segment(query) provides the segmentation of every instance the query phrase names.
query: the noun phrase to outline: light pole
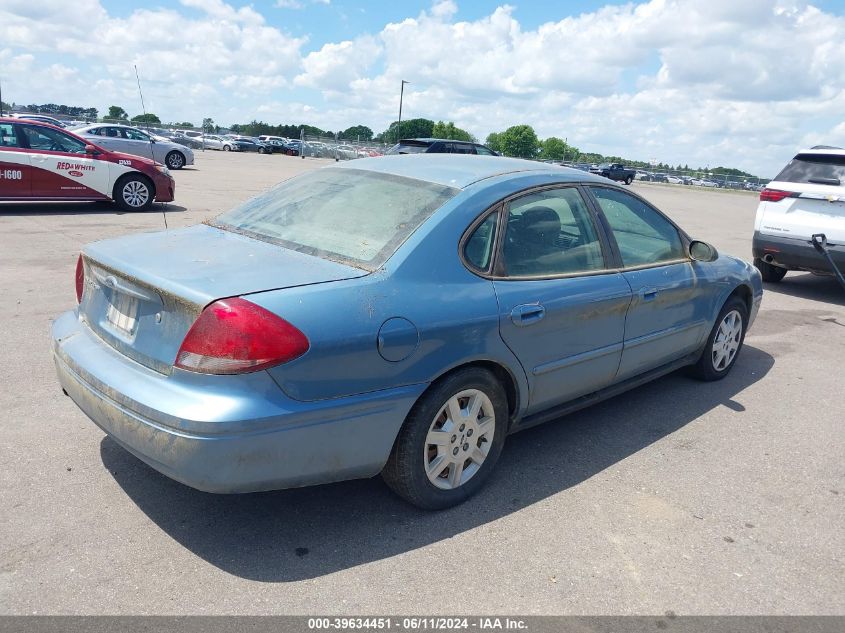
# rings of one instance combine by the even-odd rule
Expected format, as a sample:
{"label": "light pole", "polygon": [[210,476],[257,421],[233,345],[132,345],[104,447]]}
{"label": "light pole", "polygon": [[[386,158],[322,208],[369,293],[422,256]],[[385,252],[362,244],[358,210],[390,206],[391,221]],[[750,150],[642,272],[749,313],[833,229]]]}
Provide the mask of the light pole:
{"label": "light pole", "polygon": [[[411,83],[405,80],[401,80],[400,95],[399,113],[397,125],[397,135],[399,135],[399,131],[401,123],[402,109],[404,89],[404,85]],[[398,138],[395,140],[398,142]]]}

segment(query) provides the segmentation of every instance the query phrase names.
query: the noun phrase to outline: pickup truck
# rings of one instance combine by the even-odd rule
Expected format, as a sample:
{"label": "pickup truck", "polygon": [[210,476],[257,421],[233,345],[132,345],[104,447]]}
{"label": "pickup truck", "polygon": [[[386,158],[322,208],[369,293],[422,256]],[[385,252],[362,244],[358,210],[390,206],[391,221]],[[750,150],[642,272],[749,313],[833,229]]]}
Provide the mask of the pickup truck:
{"label": "pickup truck", "polygon": [[591,169],[591,172],[603,176],[612,180],[624,182],[626,184],[630,185],[633,181],[635,177],[635,169],[627,169],[624,165],[617,163],[613,163],[611,164],[603,164],[594,169]]}

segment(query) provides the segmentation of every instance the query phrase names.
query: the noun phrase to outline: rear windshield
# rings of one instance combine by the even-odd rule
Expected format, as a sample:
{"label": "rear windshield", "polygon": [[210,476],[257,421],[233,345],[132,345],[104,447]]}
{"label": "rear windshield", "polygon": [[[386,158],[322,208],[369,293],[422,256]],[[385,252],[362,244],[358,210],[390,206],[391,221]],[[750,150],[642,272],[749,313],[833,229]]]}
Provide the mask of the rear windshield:
{"label": "rear windshield", "polygon": [[458,193],[457,189],[413,179],[355,169],[324,168],[293,178],[213,220],[210,224],[312,255],[345,263],[367,270],[375,270],[391,256],[402,242],[437,209]]}
{"label": "rear windshield", "polygon": [[428,143],[399,143],[386,152],[388,155],[401,154],[408,154],[425,153],[430,146]]}
{"label": "rear windshield", "polygon": [[845,156],[826,154],[799,154],[793,158],[774,180],[779,181],[799,183],[829,184],[836,186],[845,183]]}

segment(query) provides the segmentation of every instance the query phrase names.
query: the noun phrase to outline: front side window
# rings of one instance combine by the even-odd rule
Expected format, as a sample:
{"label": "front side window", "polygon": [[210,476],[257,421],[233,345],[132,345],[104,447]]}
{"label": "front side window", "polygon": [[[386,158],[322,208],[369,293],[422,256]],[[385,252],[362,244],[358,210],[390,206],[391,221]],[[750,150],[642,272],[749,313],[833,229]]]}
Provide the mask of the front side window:
{"label": "front side window", "polygon": [[57,151],[78,154],[85,154],[85,143],[60,131],[44,127],[29,125],[22,125],[21,128],[30,148],[36,150]]}
{"label": "front side window", "polygon": [[484,146],[476,145],[475,150],[478,155],[484,155],[491,156],[495,155],[492,151],[485,147]]}
{"label": "front side window", "polygon": [[680,236],[676,228],[658,212],[638,198],[616,189],[594,187],[590,189],[596,198],[614,234],[625,267],[633,267],[685,259],[686,253]]}
{"label": "front side window", "polygon": [[456,189],[438,184],[386,174],[353,169],[324,168],[291,179],[212,221],[213,225],[277,244],[293,250],[371,270],[380,267],[393,253],[433,212],[458,193]]}
{"label": "front side window", "polygon": [[512,201],[507,205],[507,223],[504,236],[503,261],[505,272],[508,276],[550,276],[602,270],[605,266],[601,243],[587,207],[578,190],[571,187],[532,193]]}
{"label": "front side window", "polygon": [[150,141],[150,137],[145,133],[137,130],[126,128],[122,130],[125,135],[127,139],[148,142]]}

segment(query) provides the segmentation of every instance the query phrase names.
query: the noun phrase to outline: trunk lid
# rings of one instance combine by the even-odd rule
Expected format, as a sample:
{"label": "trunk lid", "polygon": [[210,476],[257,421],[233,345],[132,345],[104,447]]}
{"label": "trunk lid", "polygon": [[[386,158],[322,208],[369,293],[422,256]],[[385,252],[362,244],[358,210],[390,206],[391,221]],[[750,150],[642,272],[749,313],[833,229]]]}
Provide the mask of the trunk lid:
{"label": "trunk lid", "polygon": [[187,331],[205,306],[218,299],[277,289],[323,283],[363,276],[368,272],[357,268],[297,252],[207,225],[197,225],[188,228],[164,232],[140,234],[90,244],[84,248],[85,290],[79,309],[81,316],[92,330],[116,350],[153,370],[168,374]]}
{"label": "trunk lid", "polygon": [[841,187],[810,183],[799,183],[780,181],[773,181],[768,184],[766,188],[797,193],[799,197],[788,197],[778,202],[761,202],[761,213],[759,230],[761,234],[772,235],[797,239],[809,240],[813,234],[824,233],[830,242],[836,244],[845,243],[845,187]]}

